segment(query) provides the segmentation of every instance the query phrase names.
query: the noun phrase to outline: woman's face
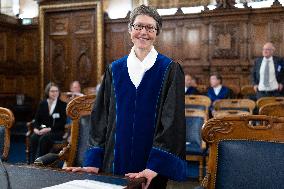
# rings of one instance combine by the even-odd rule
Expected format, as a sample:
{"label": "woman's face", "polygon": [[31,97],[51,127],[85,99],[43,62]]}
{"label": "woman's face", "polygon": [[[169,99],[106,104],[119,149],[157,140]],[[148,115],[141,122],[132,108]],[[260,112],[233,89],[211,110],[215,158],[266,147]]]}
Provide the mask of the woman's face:
{"label": "woman's face", "polygon": [[54,100],[56,100],[58,98],[59,94],[59,90],[56,86],[52,86],[49,91],[49,99]]}
{"label": "woman's face", "polygon": [[147,50],[150,51],[152,46],[156,39],[157,33],[157,26],[156,22],[152,17],[145,15],[140,15],[136,17],[133,23],[129,32],[135,49],[143,50]]}

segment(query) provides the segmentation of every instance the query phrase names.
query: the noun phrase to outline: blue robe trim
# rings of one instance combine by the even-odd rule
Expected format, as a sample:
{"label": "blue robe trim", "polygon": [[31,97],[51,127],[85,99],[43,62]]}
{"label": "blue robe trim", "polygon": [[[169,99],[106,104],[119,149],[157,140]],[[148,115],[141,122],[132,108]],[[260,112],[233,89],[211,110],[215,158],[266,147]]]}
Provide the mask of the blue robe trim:
{"label": "blue robe trim", "polygon": [[177,156],[166,151],[156,148],[152,148],[147,165],[147,168],[156,172],[170,179],[177,181],[186,181],[188,178],[187,174],[188,176],[187,162],[181,159]]}
{"label": "blue robe trim", "polygon": [[156,119],[157,105],[159,101],[160,94],[166,72],[172,60],[160,54],[158,54],[155,64],[145,73],[139,85],[136,89],[129,76],[127,65],[127,56],[112,63],[112,72],[114,89],[116,101],[116,120],[115,143],[114,153],[113,172],[114,174],[123,175],[132,172],[139,172],[145,169],[153,143],[155,129]]}
{"label": "blue robe trim", "polygon": [[104,149],[99,147],[95,147],[88,149],[85,153],[84,163],[83,166],[86,167],[90,167],[88,166],[92,167],[101,168],[102,166],[103,161]]}

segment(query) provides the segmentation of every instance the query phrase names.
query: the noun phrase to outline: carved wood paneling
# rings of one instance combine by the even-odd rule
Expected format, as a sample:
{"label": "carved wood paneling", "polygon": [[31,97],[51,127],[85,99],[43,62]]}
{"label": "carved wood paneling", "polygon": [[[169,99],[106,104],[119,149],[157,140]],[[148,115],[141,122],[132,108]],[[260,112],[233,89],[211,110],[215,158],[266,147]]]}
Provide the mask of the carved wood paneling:
{"label": "carved wood paneling", "polygon": [[[253,9],[233,9],[227,10],[223,9],[210,11],[206,11],[196,14],[184,14],[180,13],[172,16],[163,16],[163,28],[161,33],[157,39],[156,48],[159,52],[172,58],[181,64],[185,73],[190,73],[196,77],[199,84],[208,86],[210,72],[220,72],[223,77],[224,84],[229,86],[237,93],[242,85],[251,84],[251,69],[256,57],[262,55],[262,47],[266,41],[273,41],[277,49],[276,50],[276,55],[284,57],[284,37],[283,33],[284,25],[284,7],[275,7],[277,8]],[[107,28],[105,37],[106,43],[105,47],[107,64],[128,54],[132,44],[129,39],[127,28],[128,18],[112,20],[110,19],[105,19],[105,27]]]}
{"label": "carved wood paneling", "polygon": [[7,41],[6,32],[0,32],[0,39],[1,37],[0,44],[0,60],[1,62],[6,60],[6,53]]}
{"label": "carved wood paneling", "polygon": [[[98,34],[97,30],[98,26],[97,19],[97,8],[87,8],[83,3],[78,5],[78,7],[82,6],[82,8],[70,8],[74,4],[70,4],[66,9],[55,11],[59,8],[55,5],[42,9],[50,10],[45,15],[41,14],[44,18],[44,42],[45,46],[44,50],[44,69],[43,73],[44,77],[44,85],[51,81],[57,82],[63,91],[68,91],[70,83],[75,80],[79,80],[82,85],[82,88],[89,86],[95,86],[97,82],[97,75],[101,71],[97,69],[99,52],[97,47],[99,42],[97,39]],[[69,9],[73,11],[68,11]]]}
{"label": "carved wood paneling", "polygon": [[[38,45],[39,41],[38,34],[38,26],[22,26],[18,20],[13,17],[6,16],[0,14],[1,25],[0,26],[0,85],[0,107],[6,107],[11,108],[11,106],[16,104],[16,94],[25,94],[26,97],[31,99],[35,102],[38,101],[38,85],[39,87],[38,78],[38,74],[39,72],[38,67],[39,61]],[[31,77],[27,84],[25,84],[26,79]]]}

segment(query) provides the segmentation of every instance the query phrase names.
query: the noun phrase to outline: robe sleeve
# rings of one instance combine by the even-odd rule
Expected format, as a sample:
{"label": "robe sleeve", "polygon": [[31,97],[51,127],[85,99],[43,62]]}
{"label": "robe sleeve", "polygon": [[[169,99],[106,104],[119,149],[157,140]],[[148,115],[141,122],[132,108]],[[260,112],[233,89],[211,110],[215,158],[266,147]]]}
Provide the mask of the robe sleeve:
{"label": "robe sleeve", "polygon": [[184,74],[182,69],[178,63],[172,63],[168,69],[168,73],[165,75],[163,87],[160,98],[160,106],[158,112],[157,122],[156,127],[152,149],[151,149],[147,164],[147,168],[152,170],[170,179],[178,181],[183,181],[187,179],[187,162],[185,161],[185,157],[186,129],[185,125],[184,104]]}
{"label": "robe sleeve", "polygon": [[96,99],[91,115],[91,128],[89,140],[89,145],[88,149],[85,153],[84,164],[82,164],[86,167],[93,167],[102,168],[104,154],[106,138],[106,133],[108,122],[108,116],[109,112],[108,109],[110,101],[111,81],[112,83],[111,77],[111,73],[110,66],[109,66],[106,71],[98,93]]}

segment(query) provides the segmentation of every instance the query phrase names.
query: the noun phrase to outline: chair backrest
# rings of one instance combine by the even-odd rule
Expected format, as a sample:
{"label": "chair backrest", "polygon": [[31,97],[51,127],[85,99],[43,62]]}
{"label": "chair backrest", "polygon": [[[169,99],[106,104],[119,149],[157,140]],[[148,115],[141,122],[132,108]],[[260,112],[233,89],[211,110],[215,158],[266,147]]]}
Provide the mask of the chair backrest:
{"label": "chair backrest", "polygon": [[13,114],[9,109],[0,107],[0,158],[4,160],[7,160],[9,152],[10,146],[10,130],[14,123],[15,119]]}
{"label": "chair backrest", "polygon": [[83,154],[87,148],[87,144],[89,136],[89,130],[91,125],[90,118],[91,111],[92,111],[96,95],[85,95],[87,96],[77,97],[75,98],[68,103],[66,111],[68,116],[70,117],[72,121],[71,126],[71,138],[70,143],[68,147],[70,148],[66,162],[67,166],[81,166],[82,164],[83,158]]}
{"label": "chair backrest", "polygon": [[276,116],[280,117],[284,117],[284,102],[279,102],[281,103],[275,102],[277,103],[270,103],[262,106],[259,110],[259,114],[261,115]]}
{"label": "chair backrest", "polygon": [[251,97],[256,95],[256,91],[255,93],[253,85],[245,85],[241,87],[241,93],[240,91],[242,98],[251,98]]}
{"label": "chair backrest", "polygon": [[226,84],[226,85],[231,91],[231,93],[234,93],[230,95],[232,96],[231,99],[232,97],[237,98],[239,96],[240,92],[240,90],[241,90],[239,85],[230,84]]}
{"label": "chair backrest", "polygon": [[284,97],[261,97],[263,98],[259,98],[256,103],[256,104],[259,110],[262,106],[263,106],[270,103],[275,103],[284,102]]}
{"label": "chair backrest", "polygon": [[198,84],[197,87],[196,87],[200,94],[206,94],[208,87],[209,86],[205,85]]}
{"label": "chair backrest", "polygon": [[186,128],[186,147],[187,151],[190,151],[192,149],[202,148],[202,146],[201,129],[203,125],[207,120],[207,115],[205,111],[194,109],[185,109]]}
{"label": "chair backrest", "polygon": [[[202,130],[202,136],[204,141],[208,144],[210,149],[208,167],[206,176],[202,183],[203,187],[211,189],[217,188],[220,189],[236,188],[241,189],[256,189],[263,188],[268,189],[283,188],[284,180],[284,118],[259,115],[248,115],[250,116],[230,117],[225,117],[221,119],[212,119],[206,122]],[[254,121],[258,122],[263,124],[256,126],[249,124]]]}
{"label": "chair backrest", "polygon": [[252,114],[255,107],[255,102],[253,100],[247,99],[222,99],[214,101],[213,106],[215,111],[224,110],[238,110],[247,111],[251,113]]}
{"label": "chair backrest", "polygon": [[202,110],[206,112],[208,116],[208,114],[210,105],[211,105],[211,101],[210,98],[204,95],[185,95],[185,108],[196,109]]}
{"label": "chair backrest", "polygon": [[83,89],[83,93],[86,95],[89,95],[96,94],[97,90],[96,92],[96,87],[87,87]]}
{"label": "chair backrest", "polygon": [[220,110],[218,111],[214,111],[213,113],[213,117],[216,118],[220,118],[228,116],[236,116],[247,115],[251,115],[251,113],[247,111],[237,110]]}

